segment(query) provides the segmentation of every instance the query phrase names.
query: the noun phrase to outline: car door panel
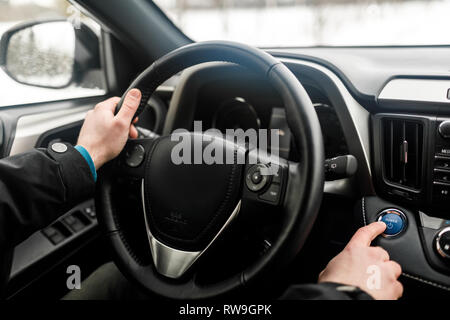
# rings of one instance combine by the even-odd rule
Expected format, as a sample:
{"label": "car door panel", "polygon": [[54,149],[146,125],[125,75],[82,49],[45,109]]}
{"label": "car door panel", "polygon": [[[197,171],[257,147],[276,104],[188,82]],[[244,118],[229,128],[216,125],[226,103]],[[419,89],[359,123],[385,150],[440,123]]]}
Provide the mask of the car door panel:
{"label": "car door panel", "polygon": [[[100,233],[98,227],[95,212],[94,200],[92,199],[73,208],[48,227],[35,233],[15,248],[13,258],[7,294],[10,298],[58,265],[65,261],[79,250],[98,238]],[[59,140],[75,144],[85,115],[97,103],[105,99],[105,95],[97,97],[86,98],[40,104],[32,106],[24,106],[0,109],[0,123],[4,124],[0,128],[3,133],[3,144],[0,144],[2,156],[9,156],[28,151],[36,147],[45,147],[52,141]],[[62,234],[62,238],[55,242],[49,231],[56,228]],[[75,220],[81,221],[81,225],[73,226],[68,222]]]}

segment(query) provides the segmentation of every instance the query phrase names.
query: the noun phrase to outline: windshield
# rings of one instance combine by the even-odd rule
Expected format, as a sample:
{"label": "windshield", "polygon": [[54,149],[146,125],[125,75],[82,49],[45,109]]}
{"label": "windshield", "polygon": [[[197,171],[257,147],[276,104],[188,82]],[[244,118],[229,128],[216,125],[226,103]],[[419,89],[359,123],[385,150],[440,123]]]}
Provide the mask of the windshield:
{"label": "windshield", "polygon": [[318,46],[319,45],[334,46],[418,45],[429,45],[450,44],[450,0],[283,0],[156,0],[154,1],[183,32],[195,41],[212,40],[233,40],[261,47]]}

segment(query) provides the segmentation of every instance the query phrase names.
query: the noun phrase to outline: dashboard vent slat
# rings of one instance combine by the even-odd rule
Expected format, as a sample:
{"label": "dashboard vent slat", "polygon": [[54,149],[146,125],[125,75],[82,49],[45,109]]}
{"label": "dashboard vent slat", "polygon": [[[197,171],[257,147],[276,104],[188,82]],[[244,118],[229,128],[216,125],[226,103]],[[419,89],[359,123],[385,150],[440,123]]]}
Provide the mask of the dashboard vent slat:
{"label": "dashboard vent slat", "polygon": [[420,121],[392,118],[394,119],[385,118],[382,120],[383,134],[384,172],[384,177],[389,182],[417,190],[421,189],[422,181],[423,145],[423,125]]}

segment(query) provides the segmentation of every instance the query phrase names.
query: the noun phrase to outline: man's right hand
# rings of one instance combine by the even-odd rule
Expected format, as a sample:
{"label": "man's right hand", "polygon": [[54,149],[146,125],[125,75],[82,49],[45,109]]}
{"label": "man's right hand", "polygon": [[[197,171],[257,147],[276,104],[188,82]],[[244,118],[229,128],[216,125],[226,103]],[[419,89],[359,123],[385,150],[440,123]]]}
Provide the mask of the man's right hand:
{"label": "man's right hand", "polygon": [[94,109],[88,112],[80,132],[77,144],[83,147],[87,150],[91,157],[97,170],[105,163],[119,155],[126,143],[128,137],[137,138],[138,134],[136,129],[132,123],[134,115],[139,106],[141,98],[141,92],[137,89],[131,89],[128,93],[124,100],[122,107],[116,116],[114,115],[115,109],[120,99],[119,97],[114,97],[106,100],[96,105]]}
{"label": "man's right hand", "polygon": [[[389,255],[385,250],[379,247],[370,247],[371,242],[386,229],[386,225],[382,222],[375,222],[358,230],[341,253],[331,260],[327,266],[319,276],[319,282],[332,282],[355,286],[369,293],[373,298],[385,300],[390,299],[397,299],[401,297],[403,292],[403,285],[397,280],[402,271],[399,264],[390,260]],[[369,277],[373,277],[380,276],[377,287],[377,281],[371,282]]]}

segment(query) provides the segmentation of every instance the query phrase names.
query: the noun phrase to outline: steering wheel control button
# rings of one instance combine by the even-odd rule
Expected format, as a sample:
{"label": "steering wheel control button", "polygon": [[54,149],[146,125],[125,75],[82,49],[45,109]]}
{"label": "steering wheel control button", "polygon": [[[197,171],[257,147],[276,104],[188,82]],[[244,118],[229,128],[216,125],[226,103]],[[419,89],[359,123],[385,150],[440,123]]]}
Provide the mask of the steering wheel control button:
{"label": "steering wheel control button", "polygon": [[68,149],[68,148],[64,143],[56,142],[58,143],[53,143],[51,147],[52,151],[56,152],[57,153],[63,153],[67,151]]}
{"label": "steering wheel control button", "polygon": [[450,227],[446,227],[439,232],[435,240],[435,245],[436,249],[440,256],[446,259],[450,259]]}
{"label": "steering wheel control button", "polygon": [[260,199],[270,202],[275,203],[277,203],[279,198],[280,190],[280,186],[276,184],[272,184],[268,189],[268,190],[259,196]]}
{"label": "steering wheel control button", "polygon": [[145,149],[142,145],[138,144],[132,147],[128,150],[126,152],[125,157],[125,161],[128,166],[134,168],[134,167],[138,167],[143,161],[145,156]]}
{"label": "steering wheel control button", "polygon": [[281,184],[281,173],[282,175],[281,167],[279,167],[277,171],[276,170],[276,174],[275,172],[272,177],[272,181],[273,183],[277,183]]}
{"label": "steering wheel control button", "polygon": [[260,171],[257,171],[253,173],[251,179],[254,184],[259,184],[262,180],[263,177],[262,176]]}
{"label": "steering wheel control button", "polygon": [[264,168],[264,165],[258,164],[249,168],[246,175],[246,183],[247,187],[250,191],[257,192],[263,189],[269,182],[269,176],[261,174],[261,169]]}
{"label": "steering wheel control button", "polygon": [[406,217],[403,212],[397,209],[388,209],[383,211],[379,214],[378,221],[384,222],[387,227],[383,234],[384,237],[392,237],[397,235],[401,233],[406,227],[407,222]]}

